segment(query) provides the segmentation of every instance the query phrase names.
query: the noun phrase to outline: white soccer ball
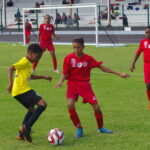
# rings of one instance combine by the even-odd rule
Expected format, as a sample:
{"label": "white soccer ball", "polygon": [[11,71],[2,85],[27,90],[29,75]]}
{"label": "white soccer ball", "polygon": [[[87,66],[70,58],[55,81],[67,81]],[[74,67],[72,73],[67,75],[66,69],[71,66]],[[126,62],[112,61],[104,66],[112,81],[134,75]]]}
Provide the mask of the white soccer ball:
{"label": "white soccer ball", "polygon": [[55,129],[51,129],[48,133],[48,142],[55,145],[59,145],[63,143],[64,139],[64,135],[62,131],[58,128],[53,128]]}

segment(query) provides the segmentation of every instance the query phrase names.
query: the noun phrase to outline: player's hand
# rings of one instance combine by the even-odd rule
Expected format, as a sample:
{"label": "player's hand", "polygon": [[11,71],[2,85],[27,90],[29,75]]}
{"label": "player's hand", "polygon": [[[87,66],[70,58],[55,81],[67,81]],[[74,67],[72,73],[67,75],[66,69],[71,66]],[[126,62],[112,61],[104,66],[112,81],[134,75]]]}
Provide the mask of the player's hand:
{"label": "player's hand", "polygon": [[129,76],[129,74],[125,73],[120,73],[120,77],[124,78],[128,78]]}
{"label": "player's hand", "polygon": [[12,85],[8,85],[7,89],[6,89],[10,94],[12,90]]}
{"label": "player's hand", "polygon": [[60,83],[58,83],[54,86],[57,87],[62,87],[62,84]]}
{"label": "player's hand", "polygon": [[50,76],[44,76],[44,79],[47,80],[51,81],[52,79],[52,77]]}
{"label": "player's hand", "polygon": [[135,68],[135,65],[132,65],[130,69],[131,72],[134,72]]}

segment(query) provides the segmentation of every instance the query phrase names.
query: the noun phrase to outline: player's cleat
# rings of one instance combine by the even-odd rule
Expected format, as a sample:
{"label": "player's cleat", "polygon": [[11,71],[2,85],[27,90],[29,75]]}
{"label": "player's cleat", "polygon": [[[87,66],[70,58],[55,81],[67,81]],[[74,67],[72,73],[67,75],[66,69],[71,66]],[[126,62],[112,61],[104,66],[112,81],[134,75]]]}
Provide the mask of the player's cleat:
{"label": "player's cleat", "polygon": [[99,134],[100,133],[104,133],[111,134],[112,132],[112,130],[109,130],[105,128],[100,128],[102,129],[98,129]]}
{"label": "player's cleat", "polygon": [[57,69],[53,71],[56,73],[60,73],[61,72]]}
{"label": "player's cleat", "polygon": [[76,138],[81,138],[83,135],[83,129],[81,128],[77,128],[75,135]]}
{"label": "player's cleat", "polygon": [[22,130],[23,128],[22,134],[23,132],[23,136],[26,141],[32,142],[32,138],[30,134],[31,129],[29,127],[28,129],[26,125],[23,125]]}
{"label": "player's cleat", "polygon": [[18,133],[17,139],[19,140],[23,140],[24,142],[23,132],[22,131],[22,127],[21,127]]}

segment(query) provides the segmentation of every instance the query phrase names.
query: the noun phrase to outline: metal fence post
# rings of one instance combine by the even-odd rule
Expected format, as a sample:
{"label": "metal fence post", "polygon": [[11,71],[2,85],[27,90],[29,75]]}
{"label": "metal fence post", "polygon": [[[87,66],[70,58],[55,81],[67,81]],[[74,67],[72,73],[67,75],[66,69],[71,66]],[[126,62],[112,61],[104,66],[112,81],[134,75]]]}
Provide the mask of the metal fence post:
{"label": "metal fence post", "polygon": [[2,8],[0,8],[0,16],[1,18],[0,23],[1,21],[0,25],[1,33],[3,30],[3,23],[2,12]]}
{"label": "metal fence post", "polygon": [[101,22],[101,17],[100,19],[101,15],[100,10],[100,4],[98,7],[98,25],[99,25],[98,29],[100,30]]}
{"label": "metal fence post", "polygon": [[149,5],[148,3],[147,15],[148,19],[147,17],[147,26],[149,26]]}
{"label": "metal fence post", "polygon": [[55,18],[56,30],[58,30],[58,26],[57,15],[58,11],[57,13],[57,8],[56,10],[56,17]]}
{"label": "metal fence post", "polygon": [[79,18],[78,11],[78,7],[76,10],[77,16],[75,17],[78,17],[73,19],[76,19],[77,23],[77,30],[79,30]]}
{"label": "metal fence post", "polygon": [[124,13],[124,5],[122,5],[122,27],[124,27],[123,19]]}
{"label": "metal fence post", "polygon": [[36,21],[37,29],[38,31],[38,25],[39,27],[38,22],[38,10],[36,10]]}

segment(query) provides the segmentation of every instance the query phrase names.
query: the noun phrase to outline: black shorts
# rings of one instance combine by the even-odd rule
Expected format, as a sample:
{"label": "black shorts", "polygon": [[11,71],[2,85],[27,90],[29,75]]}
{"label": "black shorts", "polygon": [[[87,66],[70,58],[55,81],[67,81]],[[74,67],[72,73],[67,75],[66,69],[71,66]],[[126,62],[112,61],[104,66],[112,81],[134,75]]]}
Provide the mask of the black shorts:
{"label": "black shorts", "polygon": [[42,97],[39,95],[33,90],[30,90],[22,94],[15,96],[13,97],[16,99],[24,106],[27,108],[32,107],[38,103],[40,99],[41,101]]}

